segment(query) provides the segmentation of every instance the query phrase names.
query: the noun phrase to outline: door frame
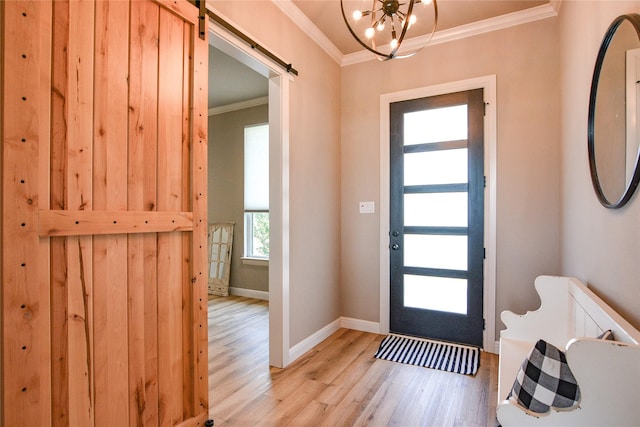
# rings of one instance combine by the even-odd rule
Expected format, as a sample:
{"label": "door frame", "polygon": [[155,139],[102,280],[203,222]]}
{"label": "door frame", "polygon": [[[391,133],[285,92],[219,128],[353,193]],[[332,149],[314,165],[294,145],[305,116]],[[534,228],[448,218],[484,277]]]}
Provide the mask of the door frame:
{"label": "door frame", "polygon": [[[210,44],[264,76],[268,79],[268,109],[270,134],[269,159],[270,181],[269,185],[270,207],[269,303],[269,365],[284,369],[291,361],[290,353],[289,321],[290,311],[289,295],[290,263],[289,240],[289,85],[295,78],[284,70],[276,63],[253,49],[238,37],[209,19]],[[218,16],[245,33],[242,28],[217,11],[211,8]]]}
{"label": "door frame", "polygon": [[390,319],[390,285],[389,252],[390,162],[390,103],[482,88],[484,92],[485,109],[484,126],[484,166],[486,181],[484,216],[484,245],[486,252],[484,263],[483,304],[483,316],[486,322],[483,334],[483,350],[490,352],[497,352],[495,335],[496,253],[496,165],[497,155],[496,74],[481,77],[396,92],[380,95],[380,246],[379,250],[380,270],[380,289],[379,334],[388,334]]}

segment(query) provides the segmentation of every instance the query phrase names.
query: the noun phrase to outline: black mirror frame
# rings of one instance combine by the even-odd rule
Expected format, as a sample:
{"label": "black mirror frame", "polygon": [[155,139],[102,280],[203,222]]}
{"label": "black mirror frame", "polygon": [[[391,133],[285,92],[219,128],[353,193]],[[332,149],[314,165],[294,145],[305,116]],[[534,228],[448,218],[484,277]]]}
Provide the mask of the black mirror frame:
{"label": "black mirror frame", "polygon": [[592,80],[590,93],[588,117],[588,154],[591,178],[594,189],[598,199],[605,208],[615,209],[623,207],[632,197],[640,181],[640,149],[638,153],[637,152],[633,176],[627,183],[624,191],[620,198],[614,202],[609,201],[604,194],[597,174],[595,154],[595,137],[594,133],[595,111],[597,88],[604,59],[608,48],[619,26],[625,21],[629,21],[635,29],[639,40],[640,40],[640,15],[636,14],[626,14],[618,17],[611,23],[602,41],[598,54]]}

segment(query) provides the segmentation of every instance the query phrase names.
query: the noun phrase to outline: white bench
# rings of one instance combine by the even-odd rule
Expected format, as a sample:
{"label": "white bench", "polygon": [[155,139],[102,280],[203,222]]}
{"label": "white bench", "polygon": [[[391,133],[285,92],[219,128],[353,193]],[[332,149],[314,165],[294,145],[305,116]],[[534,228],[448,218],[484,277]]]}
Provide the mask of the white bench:
{"label": "white bench", "polygon": [[[521,316],[505,310],[500,316],[507,328],[500,333],[500,350],[497,419],[503,427],[522,426],[640,426],[640,333],[576,278],[541,276],[535,280],[535,287],[541,299],[541,308]],[[567,362],[577,381],[581,394],[581,399],[578,407],[570,410],[552,410],[546,414],[540,414],[529,411],[511,399],[507,400],[520,366],[539,339],[543,339],[561,350],[566,350]],[[604,331],[611,329],[614,340],[595,339]]]}

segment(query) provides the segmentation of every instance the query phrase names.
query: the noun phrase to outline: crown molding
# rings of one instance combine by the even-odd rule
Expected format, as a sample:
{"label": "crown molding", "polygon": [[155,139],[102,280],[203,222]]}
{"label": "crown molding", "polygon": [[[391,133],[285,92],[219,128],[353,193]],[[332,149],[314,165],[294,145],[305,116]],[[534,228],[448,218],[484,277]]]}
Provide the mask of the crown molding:
{"label": "crown molding", "polygon": [[[543,5],[460,26],[446,30],[436,31],[428,45],[433,45],[462,39],[490,32],[557,16],[561,6],[562,0],[551,0],[548,4]],[[345,55],[322,33],[312,21],[307,18],[291,0],[271,0],[279,8],[304,32],[317,44],[335,61],[342,66],[346,66],[368,61],[375,60],[377,56],[366,50]],[[411,50],[421,48],[428,36],[422,36],[405,40],[403,44]]]}
{"label": "crown molding", "polygon": [[292,0],[272,0],[273,3],[280,9],[305,33],[331,57],[336,63],[341,64],[344,56],[342,53],[311,20],[294,4]]}
{"label": "crown molding", "polygon": [[262,97],[239,102],[211,108],[208,111],[208,116],[211,116],[244,109],[262,105],[268,104],[268,96],[264,96],[266,97]]}
{"label": "crown molding", "polygon": [[559,14],[562,3],[562,0],[550,0],[549,2],[552,7],[553,7],[557,14]]}

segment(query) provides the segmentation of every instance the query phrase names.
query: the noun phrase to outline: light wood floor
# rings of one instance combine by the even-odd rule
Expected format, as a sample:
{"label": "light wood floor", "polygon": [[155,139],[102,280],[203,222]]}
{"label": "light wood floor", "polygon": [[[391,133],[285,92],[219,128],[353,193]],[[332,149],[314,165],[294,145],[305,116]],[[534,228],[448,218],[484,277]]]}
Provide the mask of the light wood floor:
{"label": "light wood floor", "polygon": [[384,336],[345,329],[341,329],[285,369],[269,368],[268,363],[268,306],[266,301],[234,296],[212,298],[209,302],[209,350],[210,414],[217,427],[247,426],[428,426],[493,427],[497,425],[495,418],[495,406],[497,391],[497,355],[482,352],[480,371],[474,377],[374,359],[373,355]]}

